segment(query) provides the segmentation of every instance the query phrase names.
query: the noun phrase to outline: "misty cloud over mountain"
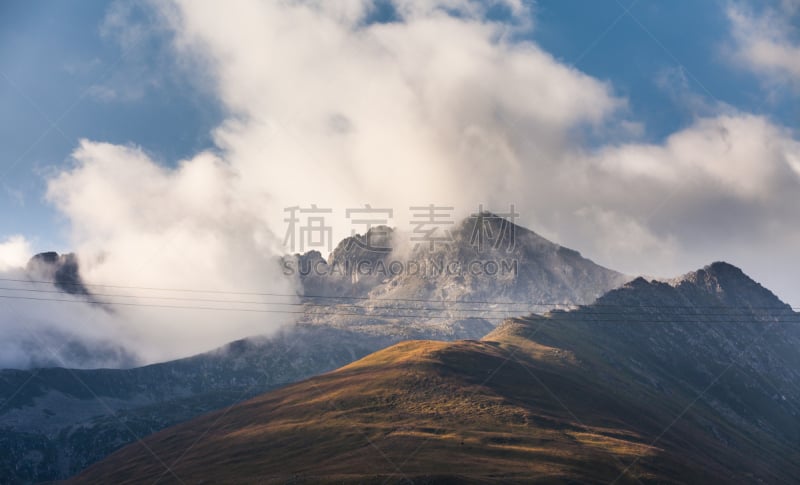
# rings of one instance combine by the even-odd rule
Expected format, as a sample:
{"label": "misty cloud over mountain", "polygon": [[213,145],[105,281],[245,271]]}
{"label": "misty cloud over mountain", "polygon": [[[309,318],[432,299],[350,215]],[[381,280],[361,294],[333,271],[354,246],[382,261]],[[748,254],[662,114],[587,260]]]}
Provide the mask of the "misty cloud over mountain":
{"label": "misty cloud over mountain", "polygon": [[[0,321],[5,333],[0,348],[0,368],[53,367],[96,368],[103,367],[122,368],[198,353],[239,338],[271,334],[294,319],[290,313],[268,313],[270,306],[256,300],[242,305],[242,295],[205,293],[187,292],[176,289],[158,289],[115,284],[110,286],[84,283],[88,267],[73,254],[60,255],[51,252],[34,255],[22,269],[1,272],[3,295]],[[279,275],[271,288],[278,288],[279,301],[291,304],[295,299],[294,282],[288,278]],[[264,264],[262,273],[267,275],[272,267],[278,275],[277,259],[269,259]]]}
{"label": "misty cloud over mountain", "polygon": [[[186,283],[188,270],[208,269],[208,275],[191,278],[240,287],[220,268],[246,265],[245,260],[274,252],[285,231],[285,207],[317,205],[334,209],[335,242],[351,234],[344,209],[368,205],[395,209],[393,226],[408,227],[408,206],[432,203],[455,207],[457,220],[476,210],[479,203],[498,210],[516,203],[523,224],[625,273],[670,276],[714,259],[736,260],[792,300],[791,256],[800,238],[796,225],[800,179],[800,144],[794,131],[759,115],[720,105],[700,109],[693,122],[662,140],[643,139],[641,121],[632,118],[628,101],[612,84],[587,75],[525,37],[538,28],[523,1],[494,2],[503,15],[492,18],[485,3],[469,0],[425,2],[409,0],[387,1],[391,15],[377,22],[374,2],[362,0],[344,4],[308,1],[284,3],[240,2],[220,13],[213,2],[173,2],[149,6],[158,23],[145,24],[127,8],[115,8],[107,20],[129,50],[152,31],[171,32],[170,55],[196,85],[219,101],[229,116],[213,132],[216,148],[182,160],[163,160],[136,147],[86,140],[73,152],[74,164],[50,179],[49,198],[70,223],[75,251],[87,262],[87,277],[107,284],[112,278],[151,281],[163,277]],[[208,263],[233,254],[248,255],[239,262]],[[741,28],[741,10],[731,10],[732,28]],[[744,51],[751,36],[737,36]],[[185,254],[192,240],[197,253]],[[246,281],[266,284],[268,277]],[[753,244],[770,249],[755,253]]]}
{"label": "misty cloud over mountain", "polygon": [[[73,254],[42,253],[34,256],[20,272],[5,282],[12,295],[5,303],[15,310],[3,318],[9,334],[3,367],[67,366],[72,367],[125,367],[208,350],[219,340],[268,335],[293,321],[396,339],[415,333],[437,339],[480,338],[506,317],[589,303],[606,292],[628,281],[630,277],[603,267],[500,216],[488,212],[458,222],[452,230],[452,242],[408,247],[403,235],[385,226],[342,240],[326,260],[316,251],[271,259],[251,268],[254,274],[274,275],[273,288],[291,288],[292,293],[209,293],[190,290],[111,285],[84,285],[83,266]],[[397,265],[422,265],[424,271],[393,273]],[[367,242],[395,248],[387,253],[357,246]],[[185,332],[182,346],[165,337],[171,333]],[[365,262],[370,265],[370,273],[361,273]],[[494,238],[478,243],[477,236]]]}
{"label": "misty cloud over mountain", "polygon": [[[373,2],[239,2],[220,12],[215,2],[178,1],[140,6],[150,14],[142,17],[122,3],[109,11],[103,30],[132,52],[155,31],[170,33],[165,55],[178,72],[221,105],[226,118],[213,131],[214,147],[180,160],[167,160],[136,145],[84,139],[75,147],[69,164],[47,174],[47,200],[60,211],[85,284],[295,294],[298,288],[285,280],[272,262],[284,254],[285,208],[315,204],[332,209],[333,242],[351,235],[352,222],[344,216],[346,209],[368,205],[394,209],[390,225],[409,230],[409,207],[431,203],[454,208],[453,221],[470,215],[481,205],[498,211],[515,203],[522,224],[603,264],[628,274],[673,275],[716,259],[734,260],[789,301],[799,298],[793,277],[798,272],[800,151],[797,133],[763,115],[720,105],[707,106],[687,125],[661,140],[648,139],[621,89],[552,55],[528,36],[537,29],[527,3],[509,0],[487,4],[470,0],[386,2],[390,13],[378,16]],[[204,350],[247,335],[269,333],[294,318],[129,307],[111,312],[85,304],[67,310],[64,303],[6,301],[14,328],[37,329],[44,322],[63,331],[130,345],[147,362]],[[30,256],[30,240],[17,235],[0,243],[0,270],[17,274]],[[745,27],[737,45],[745,52],[751,37]],[[737,11],[730,10],[730,18],[741,28]]]}

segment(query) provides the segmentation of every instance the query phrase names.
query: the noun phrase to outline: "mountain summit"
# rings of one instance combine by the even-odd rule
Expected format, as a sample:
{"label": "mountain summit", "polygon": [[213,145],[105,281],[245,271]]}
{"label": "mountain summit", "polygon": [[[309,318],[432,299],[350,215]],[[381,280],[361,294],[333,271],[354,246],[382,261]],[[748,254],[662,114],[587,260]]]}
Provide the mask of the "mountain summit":
{"label": "mountain summit", "polygon": [[33,277],[45,281],[52,281],[57,288],[66,293],[78,295],[89,295],[89,291],[84,284],[80,275],[77,257],[72,253],[60,255],[56,252],[45,252],[34,255],[29,261],[26,266],[26,272]]}
{"label": "mountain summit", "polygon": [[589,303],[609,290],[629,281],[630,277],[596,264],[576,251],[551,242],[532,231],[492,213],[484,212],[463,220],[438,236],[403,233],[384,226],[373,228],[364,235],[357,235],[344,239],[326,260],[317,250],[283,260],[297,269],[306,295],[345,296],[381,299],[416,299],[450,301],[523,301],[529,304],[543,303],[549,306],[583,304]]}
{"label": "mountain summit", "polygon": [[694,286],[715,295],[721,302],[736,306],[747,304],[754,306],[784,308],[789,309],[788,305],[780,301],[775,294],[750,278],[739,268],[725,262],[716,262],[697,271],[689,273],[668,282],[677,288],[688,285]]}

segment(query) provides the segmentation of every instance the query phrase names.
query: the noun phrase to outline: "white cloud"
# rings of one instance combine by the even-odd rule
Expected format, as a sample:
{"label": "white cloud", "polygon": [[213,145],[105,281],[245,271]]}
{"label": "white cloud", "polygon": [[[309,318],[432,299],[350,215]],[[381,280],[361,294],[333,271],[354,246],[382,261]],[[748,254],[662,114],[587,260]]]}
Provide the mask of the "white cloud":
{"label": "white cloud", "polygon": [[[135,356],[123,349],[121,343],[126,341],[125,336],[119,333],[118,317],[96,306],[88,305],[81,298],[62,293],[53,285],[48,283],[24,284],[18,281],[32,278],[38,281],[44,278],[35,271],[31,274],[25,269],[33,254],[30,243],[23,236],[15,235],[0,243],[0,276],[3,289],[0,301],[0,326],[4,336],[0,344],[0,368],[27,367],[34,365],[62,365],[62,360],[74,366],[105,367],[136,363]],[[48,301],[48,298],[64,300],[60,302]]]}
{"label": "white cloud", "polygon": [[798,180],[794,161],[800,152],[800,144],[792,138],[789,130],[774,125],[764,118],[751,115],[724,115],[716,117],[699,119],[693,126],[673,134],[662,145],[636,144],[605,148],[596,161],[605,171],[630,179],[654,180],[666,185],[679,185],[689,178],[696,184],[701,183],[714,190],[725,192],[737,197],[757,199],[767,202],[775,196],[773,189],[787,182],[796,185]]}
{"label": "white cloud", "polygon": [[0,272],[16,269],[24,267],[32,255],[30,243],[21,235],[15,235],[7,238],[2,242],[0,242]]}
{"label": "white cloud", "polygon": [[117,57],[109,66],[96,59],[85,63],[68,65],[69,70],[95,71],[96,82],[87,89],[86,95],[100,102],[115,103],[139,103],[142,99],[172,82],[171,74],[176,70],[169,64],[171,60],[158,46],[165,41],[169,34],[157,15],[148,7],[147,3],[128,0],[115,0],[110,2],[98,30],[100,37],[117,50]]}
{"label": "white cloud", "polygon": [[[800,264],[795,256],[795,247],[800,231],[796,223],[800,214],[800,144],[789,129],[778,126],[763,117],[739,113],[698,119],[693,125],[671,135],[662,143],[637,143],[608,146],[583,156],[574,171],[576,179],[591,174],[579,190],[592,190],[585,208],[579,207],[578,215],[591,216],[598,222],[596,228],[575,220],[576,227],[565,231],[565,237],[574,240],[591,240],[593,232],[597,238],[588,245],[599,255],[625,269],[667,276],[722,258],[741,265],[785,298],[797,303],[800,294],[787,276],[800,270]],[[563,193],[568,206],[581,200],[577,194]],[[775,260],[782,261],[783,270],[776,270]],[[626,246],[632,240],[641,251]]]}
{"label": "white cloud", "polygon": [[[254,288],[280,294],[293,294],[294,289],[290,282],[283,279],[275,256],[278,243],[261,215],[269,206],[269,202],[239,191],[241,180],[227,163],[210,153],[201,153],[192,159],[180,162],[174,170],[161,167],[140,149],[83,140],[74,154],[75,166],[50,181],[48,197],[70,220],[74,247],[80,258],[82,276],[92,284],[235,291],[250,291]],[[232,312],[145,309],[125,307],[117,309],[111,327],[94,329],[102,334],[109,329],[146,361],[151,361],[199,352],[238,338],[271,332],[290,320],[290,315]],[[175,303],[169,300],[151,300],[143,296],[187,297],[184,292],[133,292],[143,297],[131,301],[150,304]],[[286,306],[207,304],[201,300],[189,304],[196,306],[207,306],[287,310]],[[221,298],[212,294],[199,294],[199,298]]]}
{"label": "white cloud", "polygon": [[[513,43],[503,40],[504,25],[481,20],[473,11],[480,2],[447,1],[443,2],[396,2],[404,21],[364,26],[356,19],[333,14],[315,2],[241,2],[221,12],[214,3],[177,2],[178,10],[166,10],[176,32],[176,43],[184,58],[201,59],[202,70],[212,73],[219,96],[234,115],[215,132],[224,157],[247,179],[247,190],[268,193],[278,207],[315,202],[341,209],[366,203],[398,209],[433,202],[456,206],[466,213],[482,201],[507,202],[509,186],[523,191],[531,170],[560,159],[575,130],[586,124],[600,125],[625,104],[605,84],[559,62],[533,43]],[[266,213],[273,227],[282,227],[282,212]],[[444,7],[469,13],[458,16],[444,14]],[[349,234],[349,226],[338,223],[340,237]]]}
{"label": "white cloud", "polygon": [[[0,322],[4,337],[0,343],[0,368],[21,368],[33,366],[109,367],[128,366],[141,363],[140,358],[147,354],[137,355],[138,348],[132,340],[130,333],[125,331],[125,327],[132,324],[120,314],[112,313],[97,306],[87,304],[79,297],[57,292],[56,286],[40,282],[34,286],[9,282],[2,286],[23,289],[36,289],[34,293],[23,291],[4,291],[4,295],[13,295],[23,298],[0,299]],[[29,276],[21,271],[0,272],[4,278],[23,279]],[[152,316],[141,311],[139,318]],[[48,301],[47,298],[56,298],[62,301]]]}
{"label": "white cloud", "polygon": [[[49,180],[48,198],[70,223],[72,244],[79,257],[84,278],[91,284],[292,293],[273,261],[284,232],[284,207],[317,203],[340,211],[366,203],[398,210],[394,223],[402,223],[405,208],[432,202],[456,206],[463,216],[483,202],[510,202],[529,188],[527,180],[544,166],[551,171],[577,131],[586,125],[601,126],[624,105],[608,85],[562,64],[534,44],[508,42],[508,25],[483,20],[483,2],[447,0],[439,2],[397,1],[398,22],[364,25],[370,2],[237,2],[222,10],[215,2],[189,2],[157,7],[174,31],[178,65],[194,64],[198,83],[211,83],[230,116],[214,133],[219,152],[203,152],[168,169],[139,148],[84,140],[73,154],[74,164]],[[75,313],[56,312],[59,321],[48,323],[41,311],[29,328],[70,331],[83,340],[105,338],[122,344],[147,362],[198,352],[237,338],[273,330],[289,316],[122,307],[109,314],[88,306]],[[143,33],[135,22],[130,33],[116,32],[125,49],[134,49]],[[120,29],[130,17],[128,9],[112,9],[105,24]],[[336,223],[336,239],[350,234],[350,224]],[[523,14],[522,3],[505,2],[510,12]]]}
{"label": "white cloud", "polygon": [[[587,236],[586,224],[596,226],[595,210],[622,235],[636,225],[651,243],[656,237],[668,242],[669,252],[692,251],[698,226],[714,227],[723,204],[743,224],[761,228],[768,221],[789,221],[796,192],[797,143],[790,132],[763,118],[740,113],[727,106],[704,106],[696,122],[659,143],[612,144],[587,155],[577,135],[587,124],[610,135],[629,131],[637,122],[621,119],[626,103],[606,84],[559,62],[534,43],[507,41],[504,24],[483,20],[478,1],[413,2],[395,1],[400,19],[386,24],[363,24],[371,2],[240,2],[220,11],[213,2],[176,2],[159,10],[173,30],[179,63],[193,63],[200,82],[210,84],[231,115],[215,132],[220,166],[228,170],[233,182],[219,190],[236,204],[257,208],[244,225],[260,224],[283,236],[283,207],[316,203],[340,211],[365,204],[396,209],[395,223],[402,225],[405,207],[433,202],[456,206],[464,215],[482,202],[500,207],[513,201],[522,213],[522,222],[591,254],[610,254],[607,246]],[[629,256],[628,269],[641,265],[669,276],[680,257],[656,263],[645,252]],[[349,235],[352,226],[342,219],[332,221],[337,238]],[[181,172],[199,162],[191,159],[181,165]],[[705,229],[724,238],[723,229]],[[87,219],[69,208],[74,220]],[[176,181],[159,176],[165,186]]]}
{"label": "white cloud", "polygon": [[574,215],[575,227],[582,231],[581,238],[585,240],[591,240],[593,257],[600,258],[603,262],[616,270],[630,274],[655,275],[661,274],[666,266],[674,266],[679,263],[678,244],[673,236],[656,234],[647,224],[646,218],[637,219],[632,215],[594,206],[577,208]]}
{"label": "white cloud", "polygon": [[800,43],[797,39],[798,31],[797,26],[800,10],[800,3],[790,0],[783,0],[779,5],[770,7],[770,3],[758,13],[742,4],[732,4],[726,12],[732,27],[732,33],[735,44],[733,54],[739,63],[772,83],[790,83],[796,87],[800,86]]}
{"label": "white cloud", "polygon": [[[395,224],[403,226],[408,206],[435,203],[455,206],[463,216],[483,202],[500,210],[515,202],[523,223],[606,264],[631,272],[671,276],[718,259],[728,259],[759,275],[783,257],[786,274],[800,272],[796,256],[800,147],[791,132],[761,117],[704,106],[702,119],[658,143],[612,143],[617,134],[642,132],[640,122],[623,119],[627,102],[614,94],[612,87],[556,60],[534,43],[509,41],[508,25],[484,20],[478,2],[455,0],[428,2],[396,0],[399,17],[395,22],[364,24],[370,2],[234,2],[221,10],[216,2],[185,1],[156,6],[174,33],[175,61],[213,91],[229,116],[213,133],[217,148],[167,167],[136,147],[85,141],[74,152],[75,165],[50,180],[49,197],[71,224],[73,242],[89,283],[250,291],[254,288],[290,292],[268,268],[284,234],[284,207],[315,204],[336,209],[341,217],[332,221],[337,238],[349,235],[352,227],[343,217],[345,208],[370,205],[396,209]],[[133,309],[79,320],[82,335],[106,335],[129,346],[150,361],[193,352],[276,327],[277,316]],[[609,138],[608,146],[590,149],[580,143],[586,127]],[[775,289],[792,298],[800,298],[787,277]],[[522,3],[509,2],[510,10],[524,16]]]}

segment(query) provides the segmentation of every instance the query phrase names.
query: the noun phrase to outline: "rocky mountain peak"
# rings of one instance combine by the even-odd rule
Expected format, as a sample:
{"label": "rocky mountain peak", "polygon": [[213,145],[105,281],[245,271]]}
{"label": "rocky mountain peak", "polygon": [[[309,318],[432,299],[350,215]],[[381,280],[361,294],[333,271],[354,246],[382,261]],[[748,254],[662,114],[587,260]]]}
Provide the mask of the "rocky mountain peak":
{"label": "rocky mountain peak", "polygon": [[694,288],[713,296],[721,302],[734,306],[749,306],[767,308],[789,308],[776,295],[748,276],[740,268],[725,262],[715,262],[703,268],[670,281],[671,285],[678,289]]}
{"label": "rocky mountain peak", "polygon": [[690,282],[694,284],[705,284],[713,282],[718,283],[739,280],[746,280],[753,281],[739,268],[726,262],[718,261],[704,267],[695,271],[690,272],[675,279],[677,283],[686,282]]}
{"label": "rocky mountain peak", "polygon": [[673,279],[663,280],[649,280],[639,277],[612,291],[602,297],[598,302],[602,304],[630,307],[653,307],[667,305],[685,307],[696,306],[700,308],[716,307],[722,305],[737,309],[768,310],[766,309],[791,310],[790,306],[782,302],[777,296],[744,273],[740,268],[725,262],[716,262],[702,268]]}
{"label": "rocky mountain peak", "polygon": [[375,226],[363,235],[354,235],[341,241],[326,261],[317,251],[284,258],[284,264],[294,265],[305,295],[354,296],[361,298],[501,301],[516,300],[525,302],[564,305],[589,303],[607,291],[628,281],[629,277],[598,265],[582,256],[577,252],[554,243],[500,215],[490,212],[481,212],[431,234],[433,240],[427,240],[421,232],[402,233],[385,226]]}
{"label": "rocky mountain peak", "polygon": [[34,255],[26,265],[26,272],[35,279],[53,281],[56,287],[67,293],[79,295],[89,295],[90,293],[84,284],[80,276],[79,265],[76,255],[72,253],[60,255],[56,252],[45,252]]}
{"label": "rocky mountain peak", "polygon": [[394,230],[390,227],[384,225],[381,225],[370,228],[365,234],[355,234],[342,240],[333,251],[327,260],[329,264],[339,263],[344,264],[346,260],[354,261],[358,261],[366,259],[373,261],[383,258],[390,253],[394,245]]}
{"label": "rocky mountain peak", "polygon": [[483,211],[463,219],[456,224],[452,232],[455,241],[469,244],[477,247],[481,242],[480,238],[484,238],[483,242],[487,242],[498,247],[508,247],[507,243],[520,241],[525,247],[551,248],[556,251],[560,246],[544,238],[532,230],[517,224],[510,218],[503,215],[488,211]]}

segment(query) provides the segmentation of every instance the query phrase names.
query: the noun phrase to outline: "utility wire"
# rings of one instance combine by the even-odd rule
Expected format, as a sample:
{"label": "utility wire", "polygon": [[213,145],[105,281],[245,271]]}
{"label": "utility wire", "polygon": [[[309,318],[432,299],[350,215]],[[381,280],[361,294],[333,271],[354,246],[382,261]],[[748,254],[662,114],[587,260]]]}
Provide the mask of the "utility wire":
{"label": "utility wire", "polygon": [[[364,297],[360,296],[304,295],[264,292],[248,292],[175,288],[165,288],[99,284],[91,284],[64,282],[57,282],[62,286],[95,287],[157,291],[241,295],[285,297],[284,298],[319,299],[403,302],[439,303],[495,305],[524,305],[530,307],[552,306],[561,307],[574,307],[583,308],[590,307],[629,308],[629,305],[595,303],[584,305],[566,302],[520,302],[493,300],[441,299]],[[729,306],[721,305],[634,305],[638,308],[651,308],[655,309],[672,308],[706,308],[760,310],[782,310],[778,307]],[[0,281],[14,282],[30,284],[58,284],[52,280],[35,280],[0,278]],[[147,295],[130,295],[130,297],[179,300],[179,297],[162,297]],[[251,302],[255,304],[291,304],[278,302]],[[195,301],[202,301],[213,302],[214,300],[199,298]],[[800,310],[800,307],[791,307],[787,305],[786,309]],[[22,289],[0,288],[8,290],[27,291]],[[128,297],[128,295],[108,295],[111,296]],[[454,309],[458,311],[467,311],[470,309]],[[63,293],[58,291],[47,290],[54,293]],[[290,303],[300,305],[308,305],[303,303]],[[232,301],[236,303],[247,303],[236,301]]]}
{"label": "utility wire", "polygon": [[[383,311],[452,312],[464,313],[469,312],[477,312],[481,314],[513,314],[518,315],[526,309],[508,309],[504,310],[475,308],[417,307],[399,306],[365,306],[345,303],[341,304],[329,304],[294,302],[271,302],[247,300],[234,300],[135,295],[94,293],[88,297],[130,298],[209,303],[228,303],[238,305],[250,304],[259,305],[325,308],[338,311],[344,309],[370,311]],[[688,316],[729,316],[735,311],[741,309],[752,309],[752,307],[730,308],[727,313],[700,313],[695,310],[699,307],[690,305],[666,307],[672,309],[686,310],[691,312],[682,314]],[[598,311],[592,306],[583,306],[572,310],[593,315],[617,315],[624,313],[620,311]],[[63,291],[22,288],[0,287],[0,291],[14,291],[65,295]],[[94,300],[84,300],[79,298],[78,301],[102,305],[109,304],[124,303],[120,302]],[[626,309],[642,309],[650,307],[637,305],[620,305],[615,308]],[[771,307],[761,309],[779,312],[786,312],[787,308]],[[549,305],[533,303],[528,310],[535,313],[536,308]],[[39,301],[63,301],[60,299],[40,298]],[[165,307],[194,308],[190,306],[170,305]],[[222,310],[236,308],[218,308]],[[11,298],[15,295],[4,295]],[[145,302],[138,305],[145,306]],[[606,305],[601,308],[610,308]],[[75,295],[79,297],[84,295]]]}
{"label": "utility wire", "polygon": [[[92,293],[84,296],[93,297],[134,298],[192,302],[245,304],[264,305],[297,306],[308,307],[322,307],[326,308],[347,306],[355,308],[401,310],[457,311],[462,312],[505,313],[521,311],[524,310],[497,310],[477,308],[458,308],[454,309],[442,308],[400,307],[395,306],[385,307],[369,307],[357,305],[349,303],[325,303],[293,302],[281,302],[241,300],[194,298],[144,295],[111,294],[103,293]],[[0,291],[11,291],[67,295],[64,291],[54,290],[48,290],[25,288],[20,288],[0,287]],[[550,306],[525,303],[531,307]]]}
{"label": "utility wire", "polygon": [[[800,314],[791,313],[783,317],[789,317],[784,320],[757,315],[735,315],[741,319],[727,319],[723,321],[698,321],[691,318],[730,317],[730,314],[705,314],[701,313],[686,315],[681,315],[687,318],[680,321],[655,318],[649,318],[645,315],[637,314],[626,315],[622,312],[616,314],[617,318],[591,318],[598,316],[590,311],[578,311],[542,317],[554,322],[571,321],[593,323],[610,323],[614,322],[633,323],[697,323],[725,323],[729,324],[744,323],[759,323],[760,319],[767,318],[766,322],[779,323],[800,323]],[[209,307],[198,306],[166,305],[126,302],[109,302],[89,301],[88,302],[102,305],[197,310],[230,311],[255,313],[288,314],[311,316],[350,316],[366,318],[404,318],[427,319],[465,319],[504,320],[512,317],[491,317],[469,316],[435,315],[381,314],[372,314],[364,312],[344,312],[340,311],[316,312],[264,309]],[[15,295],[0,295],[4,299],[10,299],[70,303],[87,303],[86,300],[30,297]]]}

